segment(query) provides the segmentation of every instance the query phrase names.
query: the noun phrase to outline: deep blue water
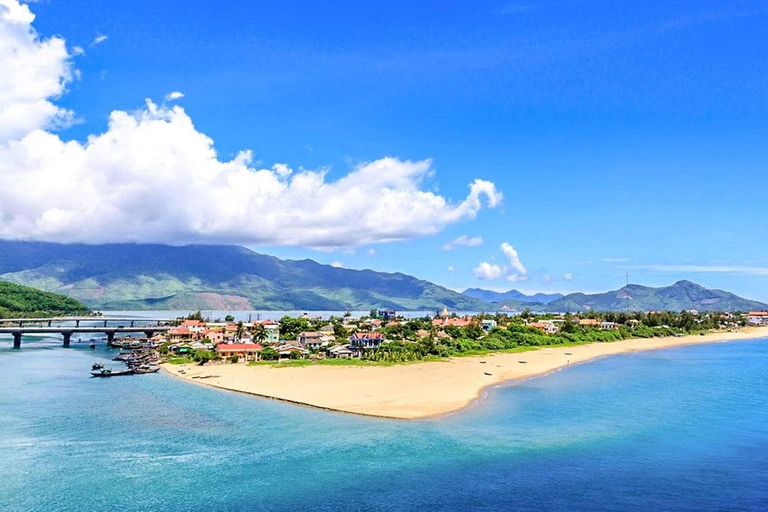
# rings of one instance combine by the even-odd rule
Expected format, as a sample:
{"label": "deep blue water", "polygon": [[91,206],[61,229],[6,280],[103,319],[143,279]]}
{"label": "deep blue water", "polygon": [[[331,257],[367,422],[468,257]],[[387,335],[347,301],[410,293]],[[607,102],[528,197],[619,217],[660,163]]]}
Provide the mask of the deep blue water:
{"label": "deep blue water", "polygon": [[382,420],[319,411],[190,384],[162,374],[106,379],[89,379],[90,363],[109,354],[106,350],[92,351],[84,347],[60,348],[60,340],[25,340],[21,351],[10,350],[10,340],[0,340],[0,413],[3,441],[0,445],[0,509],[25,511],[126,510],[214,511],[323,509],[332,510],[768,510],[768,339],[707,345],[613,357],[568,368],[554,374],[491,390],[485,400],[462,412],[435,420],[413,422]]}

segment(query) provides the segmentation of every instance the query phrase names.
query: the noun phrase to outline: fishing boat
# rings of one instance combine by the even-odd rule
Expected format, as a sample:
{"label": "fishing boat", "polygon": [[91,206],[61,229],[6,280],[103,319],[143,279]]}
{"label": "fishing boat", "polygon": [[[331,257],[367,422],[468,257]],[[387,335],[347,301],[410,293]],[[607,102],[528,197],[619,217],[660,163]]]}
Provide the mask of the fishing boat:
{"label": "fishing boat", "polygon": [[133,372],[137,374],[155,373],[159,371],[161,367],[154,365],[143,365],[133,370],[135,371]]}
{"label": "fishing boat", "polygon": [[117,376],[130,375],[134,374],[134,370],[130,369],[123,370],[119,370],[115,371],[107,368],[103,368],[97,371],[92,371],[91,374],[94,377],[110,377]]}
{"label": "fishing boat", "polygon": [[100,363],[94,363],[92,366],[92,370],[99,370],[104,368],[104,364]]}

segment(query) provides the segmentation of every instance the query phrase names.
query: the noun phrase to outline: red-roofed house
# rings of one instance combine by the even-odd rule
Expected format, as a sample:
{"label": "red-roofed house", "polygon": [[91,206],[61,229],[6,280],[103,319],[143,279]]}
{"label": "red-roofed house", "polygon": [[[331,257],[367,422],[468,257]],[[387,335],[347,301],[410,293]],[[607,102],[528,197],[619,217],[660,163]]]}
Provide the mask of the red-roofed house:
{"label": "red-roofed house", "polygon": [[193,338],[193,334],[188,328],[184,327],[175,327],[168,331],[169,338],[171,342],[178,342],[187,340],[191,340]]}
{"label": "red-roofed house", "polygon": [[202,332],[202,336],[209,339],[212,343],[216,344],[223,343],[224,339],[224,335],[221,329],[216,330],[214,329],[207,329]]}
{"label": "red-roofed house", "polygon": [[216,353],[221,357],[226,358],[234,355],[238,357],[239,361],[259,361],[259,354],[263,347],[259,344],[254,344],[238,343],[236,344],[221,344],[216,347]]}
{"label": "red-roofed house", "polygon": [[748,323],[755,325],[768,325],[768,311],[752,311],[748,313]]}
{"label": "red-roofed house", "polygon": [[384,334],[380,332],[354,332],[350,338],[350,345],[354,348],[375,348],[380,346],[385,340]]}
{"label": "red-roofed house", "polygon": [[190,332],[198,334],[203,332],[206,328],[206,323],[199,320],[186,320],[181,323],[180,327],[187,328]]}

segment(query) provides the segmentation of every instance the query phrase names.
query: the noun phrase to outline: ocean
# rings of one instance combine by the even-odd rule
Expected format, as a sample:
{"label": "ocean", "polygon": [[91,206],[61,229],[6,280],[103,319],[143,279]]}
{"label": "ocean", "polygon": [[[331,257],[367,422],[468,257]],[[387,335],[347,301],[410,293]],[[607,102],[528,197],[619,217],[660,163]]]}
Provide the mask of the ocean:
{"label": "ocean", "polygon": [[610,357],[490,390],[480,402],[458,413],[423,421],[394,421],[327,412],[214,389],[178,380],[164,373],[107,379],[89,378],[91,363],[110,360],[109,348],[88,349],[87,342],[63,349],[59,338],[25,338],[21,350],[12,351],[10,339],[0,339],[0,413],[3,441],[0,445],[0,509],[4,511],[55,511],[446,510],[768,510],[768,339],[695,346]]}

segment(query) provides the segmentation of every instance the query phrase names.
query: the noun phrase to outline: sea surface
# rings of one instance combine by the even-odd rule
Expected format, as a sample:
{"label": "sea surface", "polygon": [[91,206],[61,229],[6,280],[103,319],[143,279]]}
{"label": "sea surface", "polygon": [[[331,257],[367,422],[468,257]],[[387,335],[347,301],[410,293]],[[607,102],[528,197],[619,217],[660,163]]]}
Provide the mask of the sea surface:
{"label": "sea surface", "polygon": [[25,337],[22,349],[13,351],[8,337],[0,340],[0,511],[28,511],[471,510],[698,510],[768,510],[768,339],[687,347],[611,357],[490,390],[484,400],[459,413],[426,421],[394,421],[326,412],[204,387],[160,374],[99,379],[89,377],[91,362],[107,362],[114,353],[105,348],[89,349],[86,341],[64,350],[59,339]]}

